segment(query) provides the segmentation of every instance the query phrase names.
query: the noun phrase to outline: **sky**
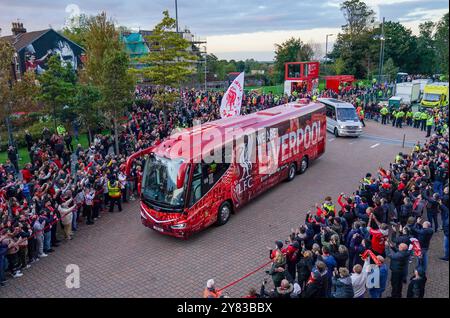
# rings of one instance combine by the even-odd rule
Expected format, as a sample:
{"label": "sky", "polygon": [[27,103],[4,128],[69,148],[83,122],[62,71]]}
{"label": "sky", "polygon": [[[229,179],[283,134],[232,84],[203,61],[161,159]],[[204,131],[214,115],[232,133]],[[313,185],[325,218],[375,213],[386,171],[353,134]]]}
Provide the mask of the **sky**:
{"label": "sky", "polygon": [[[197,36],[207,40],[207,51],[216,55],[220,58],[241,60],[253,58],[260,61],[273,61],[275,44],[281,43],[291,37],[300,37],[304,42],[314,44],[319,54],[325,54],[326,34],[333,34],[329,39],[329,51],[345,20],[339,8],[342,0],[178,0],[179,25],[183,30],[186,26]],[[2,36],[11,34],[11,22],[19,20],[28,31],[41,30],[50,27],[59,29],[63,27],[68,17],[78,13],[95,14],[105,10],[118,24],[134,29],[150,29],[161,20],[163,10],[168,9],[171,15],[175,16],[175,0],[19,0],[0,0],[0,25]],[[417,34],[419,24],[427,20],[438,21],[449,9],[448,0],[366,0],[365,2],[374,10],[378,19],[384,17],[388,20],[400,22]]]}

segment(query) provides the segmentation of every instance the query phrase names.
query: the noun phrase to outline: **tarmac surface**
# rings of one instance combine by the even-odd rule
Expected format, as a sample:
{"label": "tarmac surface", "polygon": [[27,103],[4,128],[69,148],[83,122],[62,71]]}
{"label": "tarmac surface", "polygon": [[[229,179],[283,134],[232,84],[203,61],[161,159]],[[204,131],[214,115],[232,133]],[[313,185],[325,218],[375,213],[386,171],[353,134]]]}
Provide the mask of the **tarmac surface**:
{"label": "tarmac surface", "polygon": [[[304,175],[298,175],[291,183],[282,183],[255,199],[233,216],[226,225],[221,227],[211,227],[185,241],[165,236],[142,226],[137,200],[124,205],[124,211],[120,213],[104,213],[94,226],[81,225],[73,240],[62,244],[48,257],[42,259],[24,272],[24,276],[16,279],[8,279],[6,287],[0,288],[0,297],[53,297],[174,297],[193,298],[200,297],[208,279],[214,278],[218,288],[236,280],[267,262],[269,253],[268,247],[272,247],[277,239],[286,240],[291,229],[303,224],[307,210],[314,211],[314,203],[319,203],[329,194],[335,201],[340,192],[351,194],[356,190],[362,177],[368,172],[375,173],[380,164],[386,168],[398,152],[410,152],[413,144],[418,141],[425,142],[425,133],[412,128],[399,129],[369,121],[361,138],[336,138],[328,132],[326,153],[312,164]],[[439,260],[443,253],[443,232],[438,232],[433,238],[429,255],[428,279],[425,297],[449,297],[449,263]],[[251,286],[258,289],[266,275],[262,270],[226,290],[231,297],[243,297]],[[69,275],[66,271],[69,264],[76,264],[80,270],[80,287],[71,289],[66,287],[66,280]],[[404,134],[407,148],[402,148]],[[383,295],[388,296],[389,290]]]}

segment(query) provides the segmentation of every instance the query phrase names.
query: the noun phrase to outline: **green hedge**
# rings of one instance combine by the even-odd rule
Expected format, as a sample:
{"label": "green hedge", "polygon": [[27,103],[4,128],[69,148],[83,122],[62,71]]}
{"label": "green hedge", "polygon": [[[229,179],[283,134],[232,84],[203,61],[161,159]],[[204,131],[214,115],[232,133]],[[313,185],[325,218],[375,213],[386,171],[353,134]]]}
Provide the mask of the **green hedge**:
{"label": "green hedge", "polygon": [[[36,121],[35,123],[25,129],[21,127],[19,131],[15,130],[13,132],[13,136],[15,141],[19,148],[26,147],[25,136],[25,130],[27,129],[35,140],[42,138],[42,131],[46,126],[53,133],[53,122],[44,122]],[[4,151],[7,149],[8,141],[8,135],[6,131],[3,131],[0,135],[0,151]]]}

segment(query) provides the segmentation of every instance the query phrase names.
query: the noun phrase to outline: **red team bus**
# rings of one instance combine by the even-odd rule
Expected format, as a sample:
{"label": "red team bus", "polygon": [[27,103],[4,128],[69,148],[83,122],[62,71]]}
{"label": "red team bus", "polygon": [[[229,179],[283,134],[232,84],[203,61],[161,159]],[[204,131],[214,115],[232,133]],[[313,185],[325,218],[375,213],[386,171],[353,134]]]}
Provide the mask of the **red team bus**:
{"label": "red team bus", "polygon": [[142,223],[146,226],[164,234],[186,239],[191,235],[214,224],[221,225],[226,224],[231,215],[252,199],[284,180],[292,181],[298,173],[304,173],[312,160],[317,158],[325,152],[326,136],[326,110],[323,104],[300,101],[264,110],[245,116],[227,118],[186,129],[171,136],[157,145],[134,154],[127,159],[127,174],[136,158],[147,155],[140,190],[140,211]]}

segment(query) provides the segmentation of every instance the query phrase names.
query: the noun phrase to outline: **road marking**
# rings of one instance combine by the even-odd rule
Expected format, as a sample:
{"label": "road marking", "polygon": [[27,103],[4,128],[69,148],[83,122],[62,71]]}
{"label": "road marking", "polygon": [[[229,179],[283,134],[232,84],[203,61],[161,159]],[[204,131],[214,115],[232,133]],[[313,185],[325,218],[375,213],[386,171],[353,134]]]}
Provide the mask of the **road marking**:
{"label": "road marking", "polygon": [[352,142],[350,143],[348,144],[351,145],[352,145],[356,142]]}
{"label": "road marking", "polygon": [[376,144],[371,146],[370,148],[374,149],[375,148],[381,145],[378,143]]}
{"label": "road marking", "polygon": [[333,139],[329,139],[328,141],[331,142],[335,140],[335,138],[331,138]]}

